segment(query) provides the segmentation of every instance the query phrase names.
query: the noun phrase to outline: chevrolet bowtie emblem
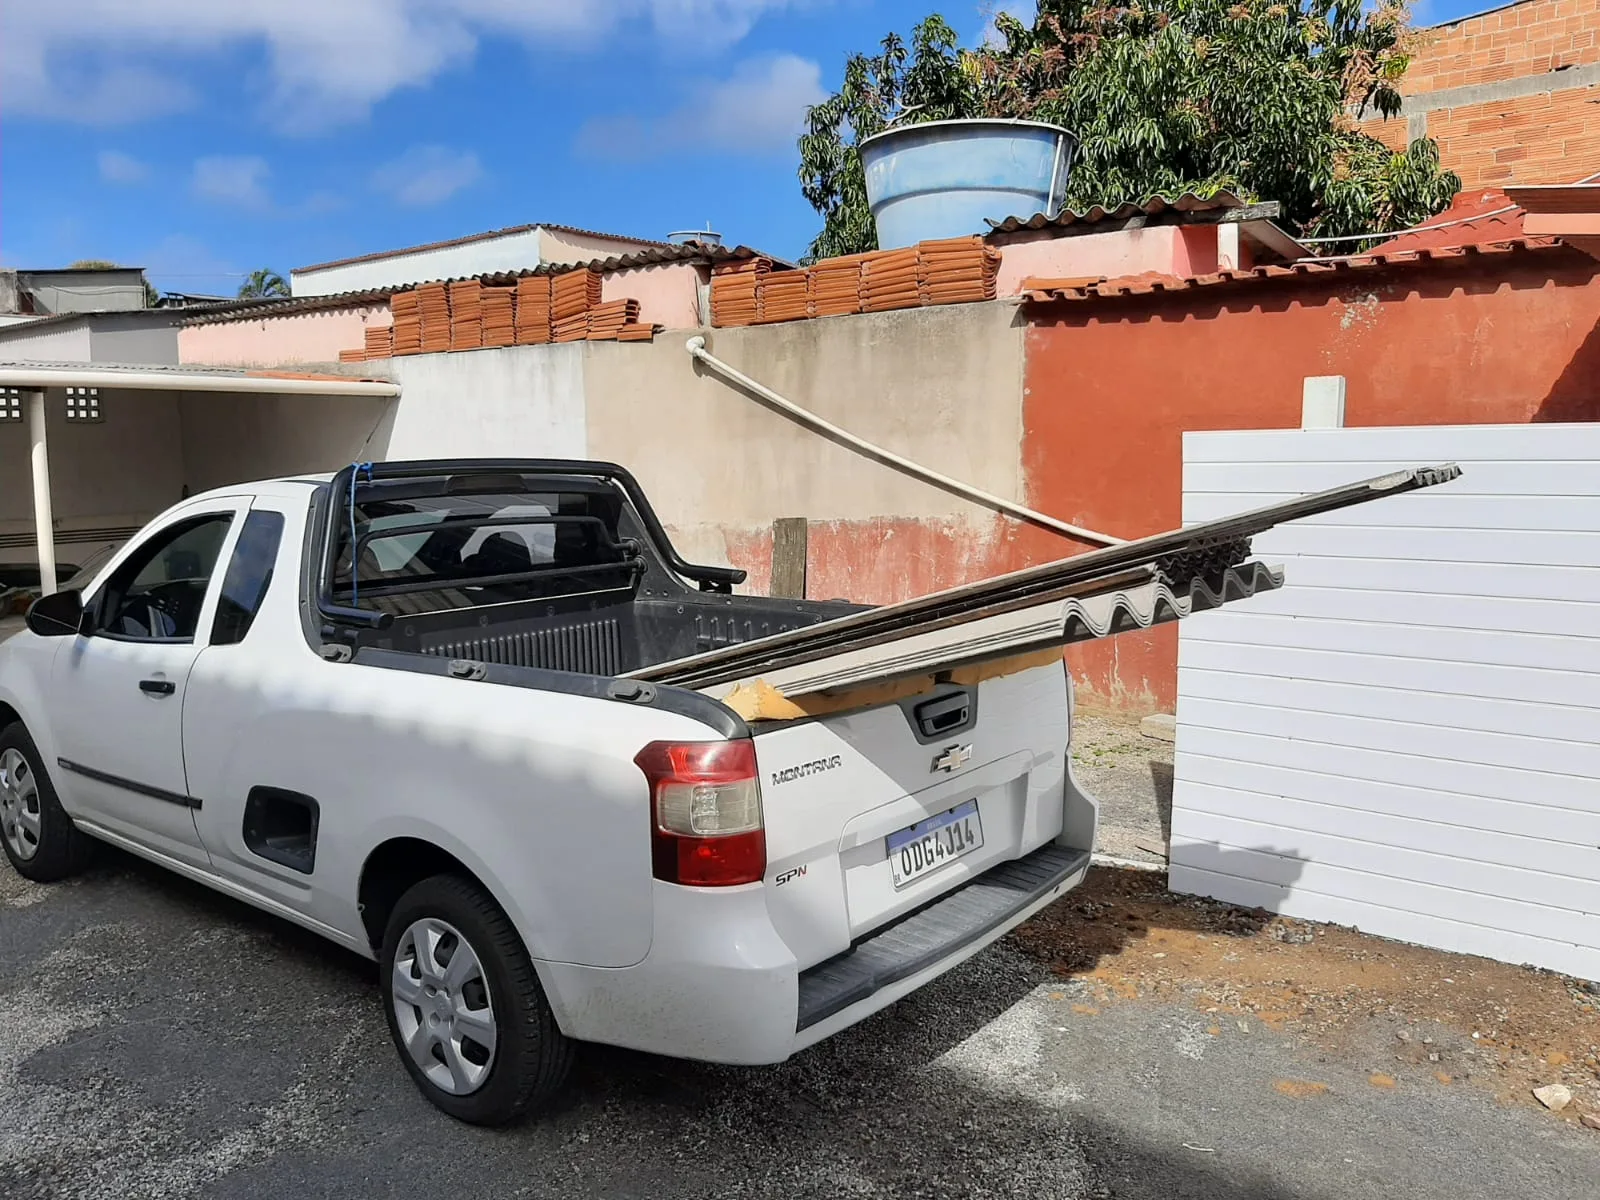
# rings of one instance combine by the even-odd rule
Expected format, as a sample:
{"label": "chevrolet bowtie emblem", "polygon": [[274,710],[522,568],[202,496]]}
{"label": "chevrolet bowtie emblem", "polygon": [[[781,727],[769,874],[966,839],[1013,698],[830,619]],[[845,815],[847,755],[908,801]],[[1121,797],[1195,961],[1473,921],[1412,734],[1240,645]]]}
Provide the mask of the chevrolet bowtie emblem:
{"label": "chevrolet bowtie emblem", "polygon": [[952,773],[959,769],[971,758],[973,750],[971,745],[964,746],[958,744],[947,747],[933,762],[932,770]]}

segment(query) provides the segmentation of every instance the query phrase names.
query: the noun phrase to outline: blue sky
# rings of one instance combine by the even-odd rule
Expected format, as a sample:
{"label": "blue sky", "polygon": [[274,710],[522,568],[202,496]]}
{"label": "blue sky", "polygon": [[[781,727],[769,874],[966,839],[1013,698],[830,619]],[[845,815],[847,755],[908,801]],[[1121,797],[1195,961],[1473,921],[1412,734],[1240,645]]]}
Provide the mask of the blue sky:
{"label": "blue sky", "polygon": [[[319,261],[540,220],[651,238],[709,222],[727,238],[795,258],[818,226],[796,185],[794,140],[804,108],[836,84],[845,56],[937,9],[975,42],[995,4],[917,0],[30,0],[2,0],[0,12],[0,264],[40,268],[90,256],[145,266],[162,289],[232,293],[245,272],[264,265],[281,271]],[[1488,7],[1486,0],[1428,0],[1419,16],[1433,22]]]}

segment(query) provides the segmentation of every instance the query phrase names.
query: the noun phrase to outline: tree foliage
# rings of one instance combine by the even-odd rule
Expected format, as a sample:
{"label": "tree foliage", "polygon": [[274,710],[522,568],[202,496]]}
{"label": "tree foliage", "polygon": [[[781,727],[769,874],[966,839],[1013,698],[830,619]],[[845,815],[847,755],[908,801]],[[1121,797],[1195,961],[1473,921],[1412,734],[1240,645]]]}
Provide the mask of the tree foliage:
{"label": "tree foliage", "polygon": [[1003,13],[995,21],[996,36],[979,48],[964,48],[943,18],[933,14],[914,27],[909,45],[891,32],[874,55],[851,55],[839,91],[809,110],[807,130],[799,140],[802,193],[825,220],[809,251],[813,259],[876,247],[857,142],[891,125],[970,116],[1024,118],[1064,125],[1079,137],[1065,202],[1076,209],[1150,196],[1234,190],[1247,198],[1279,201],[1284,220],[1303,236],[1333,236],[1404,228],[1446,207],[1461,181],[1440,166],[1436,143],[1423,137],[1398,154],[1356,128],[1357,116],[1396,115],[1413,37],[1403,0],[1385,0],[1368,12],[1359,0],[1132,0],[1123,8],[1102,0],[1041,0],[1031,26]]}
{"label": "tree foliage", "polygon": [[251,299],[285,297],[291,294],[289,285],[280,274],[270,269],[263,268],[252,272],[238,290],[238,298]]}

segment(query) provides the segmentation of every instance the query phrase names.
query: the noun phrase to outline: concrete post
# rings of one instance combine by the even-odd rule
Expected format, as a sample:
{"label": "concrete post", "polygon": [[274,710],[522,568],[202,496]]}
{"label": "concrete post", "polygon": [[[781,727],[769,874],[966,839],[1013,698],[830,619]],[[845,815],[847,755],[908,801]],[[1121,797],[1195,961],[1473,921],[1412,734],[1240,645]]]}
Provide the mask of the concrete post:
{"label": "concrete post", "polygon": [[1346,380],[1344,376],[1322,376],[1318,377],[1305,377],[1303,385],[1302,429],[1344,428],[1345,418]]}
{"label": "concrete post", "polygon": [[57,589],[56,565],[47,442],[45,394],[43,389],[30,389],[25,393],[27,402],[37,548],[42,594],[53,594]]}
{"label": "concrete post", "polygon": [[1224,223],[1217,226],[1217,240],[1218,270],[1241,270],[1240,231],[1238,223]]}

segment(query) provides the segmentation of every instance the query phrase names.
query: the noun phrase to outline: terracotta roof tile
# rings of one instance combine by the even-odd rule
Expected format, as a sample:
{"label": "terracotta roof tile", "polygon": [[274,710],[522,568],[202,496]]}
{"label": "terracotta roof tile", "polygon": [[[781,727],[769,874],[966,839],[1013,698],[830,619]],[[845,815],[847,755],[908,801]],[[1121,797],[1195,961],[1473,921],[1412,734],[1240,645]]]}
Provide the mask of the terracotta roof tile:
{"label": "terracotta roof tile", "polygon": [[1562,239],[1551,237],[1531,237],[1436,249],[1423,248],[1391,254],[1373,253],[1343,259],[1258,267],[1248,270],[1229,270],[1201,276],[1182,277],[1152,272],[1091,282],[1081,277],[1070,279],[1029,278],[1023,284],[1023,300],[1032,303],[1094,300],[1231,285],[1250,286],[1291,279],[1400,267],[1413,268],[1437,261],[1457,260],[1477,256],[1496,256],[1541,251],[1564,246]]}

